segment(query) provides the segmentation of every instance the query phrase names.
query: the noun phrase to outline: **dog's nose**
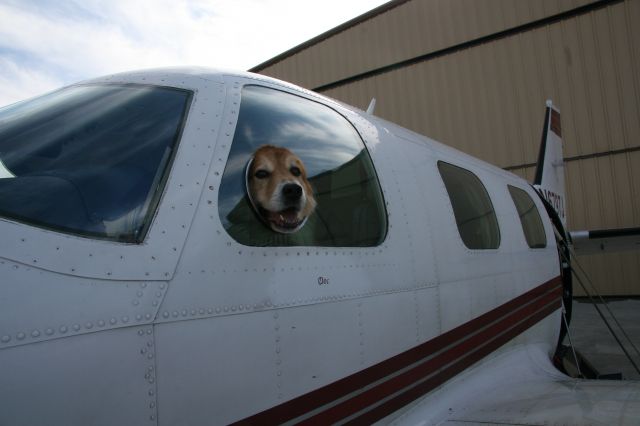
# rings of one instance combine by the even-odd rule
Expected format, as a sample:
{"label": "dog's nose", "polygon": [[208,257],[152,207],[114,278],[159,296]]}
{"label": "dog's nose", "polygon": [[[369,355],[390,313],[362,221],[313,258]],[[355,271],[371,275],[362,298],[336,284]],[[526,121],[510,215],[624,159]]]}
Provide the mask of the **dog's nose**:
{"label": "dog's nose", "polygon": [[283,195],[287,201],[296,201],[301,198],[302,193],[302,189],[299,185],[294,183],[284,185],[282,191]]}

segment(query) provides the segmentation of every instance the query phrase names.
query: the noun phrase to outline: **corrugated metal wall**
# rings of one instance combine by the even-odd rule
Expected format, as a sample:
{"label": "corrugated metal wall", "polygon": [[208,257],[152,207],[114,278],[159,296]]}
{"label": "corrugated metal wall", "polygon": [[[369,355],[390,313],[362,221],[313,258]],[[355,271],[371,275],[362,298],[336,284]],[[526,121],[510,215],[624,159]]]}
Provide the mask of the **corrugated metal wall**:
{"label": "corrugated metal wall", "polygon": [[[393,1],[382,13],[326,38],[273,64],[266,63],[259,71],[312,89],[321,88],[323,93],[364,109],[372,97],[377,97],[376,114],[532,180],[541,136],[545,100],[550,98],[561,108],[565,147],[569,227],[573,230],[640,226],[640,0],[614,1],[488,0]],[[640,254],[626,254],[585,256],[580,259],[602,293],[610,295],[640,294]]]}

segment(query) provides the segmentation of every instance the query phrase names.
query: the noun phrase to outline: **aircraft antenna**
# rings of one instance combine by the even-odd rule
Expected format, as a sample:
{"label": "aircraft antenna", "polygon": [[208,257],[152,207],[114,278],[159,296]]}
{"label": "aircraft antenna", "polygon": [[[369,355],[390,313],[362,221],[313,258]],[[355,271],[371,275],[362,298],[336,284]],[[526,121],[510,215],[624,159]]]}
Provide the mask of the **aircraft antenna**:
{"label": "aircraft antenna", "polygon": [[376,104],[376,98],[372,98],[368,107],[366,111],[367,114],[372,115],[373,115]]}

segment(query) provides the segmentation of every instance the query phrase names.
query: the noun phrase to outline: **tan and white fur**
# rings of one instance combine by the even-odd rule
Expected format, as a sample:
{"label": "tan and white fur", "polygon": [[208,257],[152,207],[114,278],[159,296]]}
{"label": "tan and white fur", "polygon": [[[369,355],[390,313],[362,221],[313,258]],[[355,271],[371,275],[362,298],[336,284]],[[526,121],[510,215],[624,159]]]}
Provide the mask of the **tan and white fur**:
{"label": "tan and white fur", "polygon": [[264,145],[257,150],[247,167],[246,179],[247,183],[247,189],[251,203],[258,214],[274,231],[282,233],[293,233],[301,229],[315,208],[316,204],[312,188],[307,179],[307,173],[303,163],[293,152],[285,148],[268,145]]}

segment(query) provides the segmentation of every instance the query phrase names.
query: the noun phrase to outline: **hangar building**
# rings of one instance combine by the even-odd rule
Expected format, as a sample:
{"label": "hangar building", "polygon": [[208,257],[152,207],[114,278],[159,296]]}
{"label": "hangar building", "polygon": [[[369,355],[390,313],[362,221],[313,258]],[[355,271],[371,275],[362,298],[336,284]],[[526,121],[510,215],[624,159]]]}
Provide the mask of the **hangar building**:
{"label": "hangar building", "polygon": [[[373,96],[377,99],[375,114],[494,164],[533,181],[543,123],[545,99],[552,99],[562,112],[562,132],[565,146],[568,222],[570,230],[640,227],[640,0],[393,0],[249,70],[295,83],[365,110]],[[602,294],[611,296],[640,295],[640,255],[637,251],[612,254],[582,256],[578,259]],[[576,282],[575,293],[582,294]]]}

